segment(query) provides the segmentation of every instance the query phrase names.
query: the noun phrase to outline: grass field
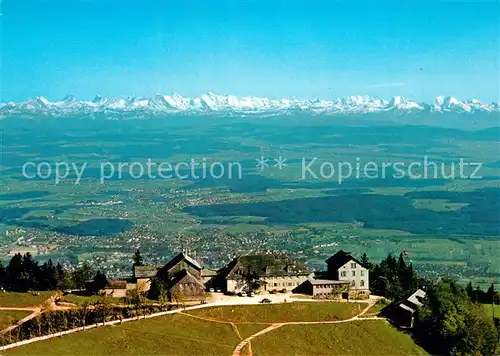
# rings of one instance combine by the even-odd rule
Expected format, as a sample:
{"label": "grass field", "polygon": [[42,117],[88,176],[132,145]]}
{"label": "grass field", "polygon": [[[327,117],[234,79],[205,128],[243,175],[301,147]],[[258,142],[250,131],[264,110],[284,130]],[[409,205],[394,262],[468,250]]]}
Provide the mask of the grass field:
{"label": "grass field", "polygon": [[382,298],[369,309],[367,311],[365,314],[373,314],[378,313],[384,308],[391,303],[390,302],[390,301],[384,298]]}
{"label": "grass field", "polygon": [[[230,355],[241,340],[253,335],[267,326],[262,320],[282,321],[286,319],[291,319],[304,321],[335,320],[346,318],[357,313],[358,303],[301,303],[297,302],[293,304],[234,306],[227,309],[215,308],[205,308],[203,316],[217,317],[217,319],[234,319],[236,323],[209,321],[186,315],[178,314],[130,322],[74,333],[63,337],[37,342],[5,351],[4,354],[37,355],[139,355]],[[286,325],[257,337],[252,340],[253,355],[329,355],[333,354],[346,355],[426,355],[424,351],[414,343],[409,336],[400,332],[384,321],[365,320],[333,324],[311,325]],[[248,355],[248,347],[241,355]]]}
{"label": "grass field", "polygon": [[287,304],[272,304],[240,306],[228,306],[199,309],[190,311],[187,313],[197,316],[231,322],[238,323],[267,323],[280,322],[303,321],[331,321],[347,319],[352,317],[359,313],[367,305],[363,303],[314,302],[295,302]]}
{"label": "grass field", "polygon": [[31,293],[24,293],[10,292],[0,293],[0,307],[35,307],[41,304],[45,300],[51,297],[55,293],[52,291],[40,291],[38,296]]}
{"label": "grass field", "polygon": [[277,355],[398,355],[428,355],[425,351],[414,343],[411,337],[399,331],[384,321],[369,320],[329,325],[285,325],[269,333],[260,336],[252,340],[252,348],[254,356]]}
{"label": "grass field", "polygon": [[[488,316],[493,317],[493,309],[492,304],[483,304],[483,307],[485,311]],[[500,318],[500,305],[494,305],[494,314],[496,318]]]}
{"label": "grass field", "polygon": [[167,316],[133,322],[75,333],[61,338],[56,338],[28,345],[5,351],[5,354],[46,355],[179,355],[229,355],[240,340],[230,324],[208,322],[186,316],[176,314]]}
{"label": "grass field", "polygon": [[0,310],[0,330],[2,330],[13,324],[19,320],[29,315],[31,312],[27,311],[7,310]]}
{"label": "grass field", "polygon": [[[63,296],[63,301],[76,304],[77,305],[81,305],[86,302],[90,304],[93,304],[99,302],[103,300],[103,297],[99,296],[83,296],[72,294],[68,294]],[[121,302],[120,299],[116,298],[108,297],[104,297],[107,298],[111,303],[115,304],[119,304]]]}
{"label": "grass field", "polygon": [[241,337],[244,339],[264,329],[269,325],[267,324],[238,324],[236,326]]}

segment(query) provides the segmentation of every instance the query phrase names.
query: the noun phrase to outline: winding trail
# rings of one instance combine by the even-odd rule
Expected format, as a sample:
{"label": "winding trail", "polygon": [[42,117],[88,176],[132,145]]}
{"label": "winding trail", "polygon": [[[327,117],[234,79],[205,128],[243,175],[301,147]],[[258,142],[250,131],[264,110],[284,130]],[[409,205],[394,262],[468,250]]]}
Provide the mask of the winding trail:
{"label": "winding trail", "polygon": [[331,321],[321,321],[299,322],[290,322],[274,323],[268,327],[248,337],[240,342],[236,347],[233,352],[232,356],[240,356],[243,349],[247,344],[249,345],[248,352],[248,356],[253,356],[251,345],[251,342],[254,338],[272,331],[285,325],[306,325],[329,324],[335,324],[351,322],[355,321],[376,320],[386,320],[385,318],[381,318],[376,316],[372,317],[362,317],[379,299],[370,299],[367,306],[358,314],[351,318],[343,320]]}
{"label": "winding trail", "polygon": [[[121,328],[123,323],[142,319],[146,319],[179,313],[191,317],[213,322],[225,323],[231,325],[239,337],[242,341],[237,345],[233,352],[233,355],[240,355],[244,346],[248,344],[248,352],[245,354],[252,356],[252,350],[250,341],[254,338],[278,328],[284,325],[306,325],[343,323],[358,320],[385,320],[387,319],[376,317],[371,317],[359,318],[363,315],[380,299],[372,296],[368,302],[366,307],[358,314],[350,319],[333,321],[286,322],[274,323],[270,325],[269,321],[265,323],[257,322],[242,322],[237,324],[264,324],[268,327],[242,340],[241,334],[237,331],[236,323],[197,316],[183,312],[183,311],[220,306],[237,305],[247,305],[251,303],[243,303],[233,302],[229,303],[219,302],[188,306],[173,310],[160,312],[148,315],[131,317],[131,318],[109,321],[99,324],[95,324],[41,336],[26,340],[16,342],[8,345],[0,346],[0,351],[10,349],[15,347],[74,333],[108,325],[120,326]],[[0,309],[9,310],[28,310],[33,311],[23,322],[36,316],[42,311],[42,307],[0,307]],[[72,309],[67,307],[57,306],[52,299],[52,308],[57,309]],[[317,300],[300,300],[290,300],[290,302],[300,302],[304,301],[311,302],[321,302]],[[18,323],[14,328],[22,324]]]}

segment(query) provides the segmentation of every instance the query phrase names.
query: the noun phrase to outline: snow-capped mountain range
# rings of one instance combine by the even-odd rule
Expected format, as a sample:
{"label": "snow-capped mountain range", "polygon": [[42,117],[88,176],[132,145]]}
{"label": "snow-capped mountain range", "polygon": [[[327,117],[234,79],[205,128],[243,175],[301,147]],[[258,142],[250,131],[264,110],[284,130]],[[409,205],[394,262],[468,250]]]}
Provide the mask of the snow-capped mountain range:
{"label": "snow-capped mountain range", "polygon": [[0,116],[14,116],[18,115],[27,116],[35,115],[60,116],[70,116],[77,115],[135,113],[142,115],[189,114],[234,114],[238,115],[259,114],[265,115],[284,114],[295,112],[304,112],[318,115],[329,114],[366,113],[387,112],[406,113],[428,111],[441,113],[450,112],[462,113],[485,112],[500,112],[500,102],[487,104],[475,99],[463,101],[450,96],[446,97],[442,96],[437,97],[433,103],[420,103],[401,96],[394,97],[390,100],[366,96],[352,96],[330,100],[273,99],[258,97],[241,97],[209,93],[192,98],[187,98],[177,94],[171,96],[158,94],[151,98],[104,98],[98,95],[91,101],[77,100],[74,96],[69,96],[59,101],[51,101],[41,96],[20,103],[10,102],[0,104]]}

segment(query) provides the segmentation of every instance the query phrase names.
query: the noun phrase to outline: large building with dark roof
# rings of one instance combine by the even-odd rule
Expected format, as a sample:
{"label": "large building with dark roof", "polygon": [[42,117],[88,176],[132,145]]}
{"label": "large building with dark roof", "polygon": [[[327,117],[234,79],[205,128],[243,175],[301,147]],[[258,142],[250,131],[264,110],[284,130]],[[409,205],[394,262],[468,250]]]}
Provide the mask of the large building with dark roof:
{"label": "large building with dark roof", "polygon": [[[149,291],[153,288],[164,291],[169,300],[181,302],[193,300],[204,300],[205,288],[203,270],[200,264],[185,253],[181,252],[172,258],[168,263],[163,266],[138,266],[134,267],[134,276],[139,290],[143,292]],[[157,284],[155,287],[153,281]]]}
{"label": "large building with dark roof", "polygon": [[261,254],[259,255],[248,255],[235,258],[227,265],[219,271],[218,280],[219,284],[224,291],[237,293],[256,290],[263,291],[275,291],[284,290],[291,291],[308,279],[312,274],[310,270],[301,262],[295,261],[283,255],[267,254]]}

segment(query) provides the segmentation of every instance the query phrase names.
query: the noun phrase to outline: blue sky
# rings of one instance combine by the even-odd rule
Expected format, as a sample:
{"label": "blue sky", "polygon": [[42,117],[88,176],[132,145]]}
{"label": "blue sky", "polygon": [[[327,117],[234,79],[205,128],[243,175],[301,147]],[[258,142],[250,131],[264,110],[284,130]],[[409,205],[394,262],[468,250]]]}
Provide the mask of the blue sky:
{"label": "blue sky", "polygon": [[451,95],[465,99],[476,97],[485,101],[499,100],[499,6],[497,1],[337,1],[217,1],[143,0],[137,1],[81,0],[3,0],[2,33],[2,101],[20,101],[36,95],[43,95],[54,101],[70,94],[82,99],[92,99],[97,92],[103,96],[147,96],[177,92],[188,97],[210,91],[223,94],[330,99],[339,96],[362,94],[386,97],[402,95],[418,100],[432,101],[436,95]]}

